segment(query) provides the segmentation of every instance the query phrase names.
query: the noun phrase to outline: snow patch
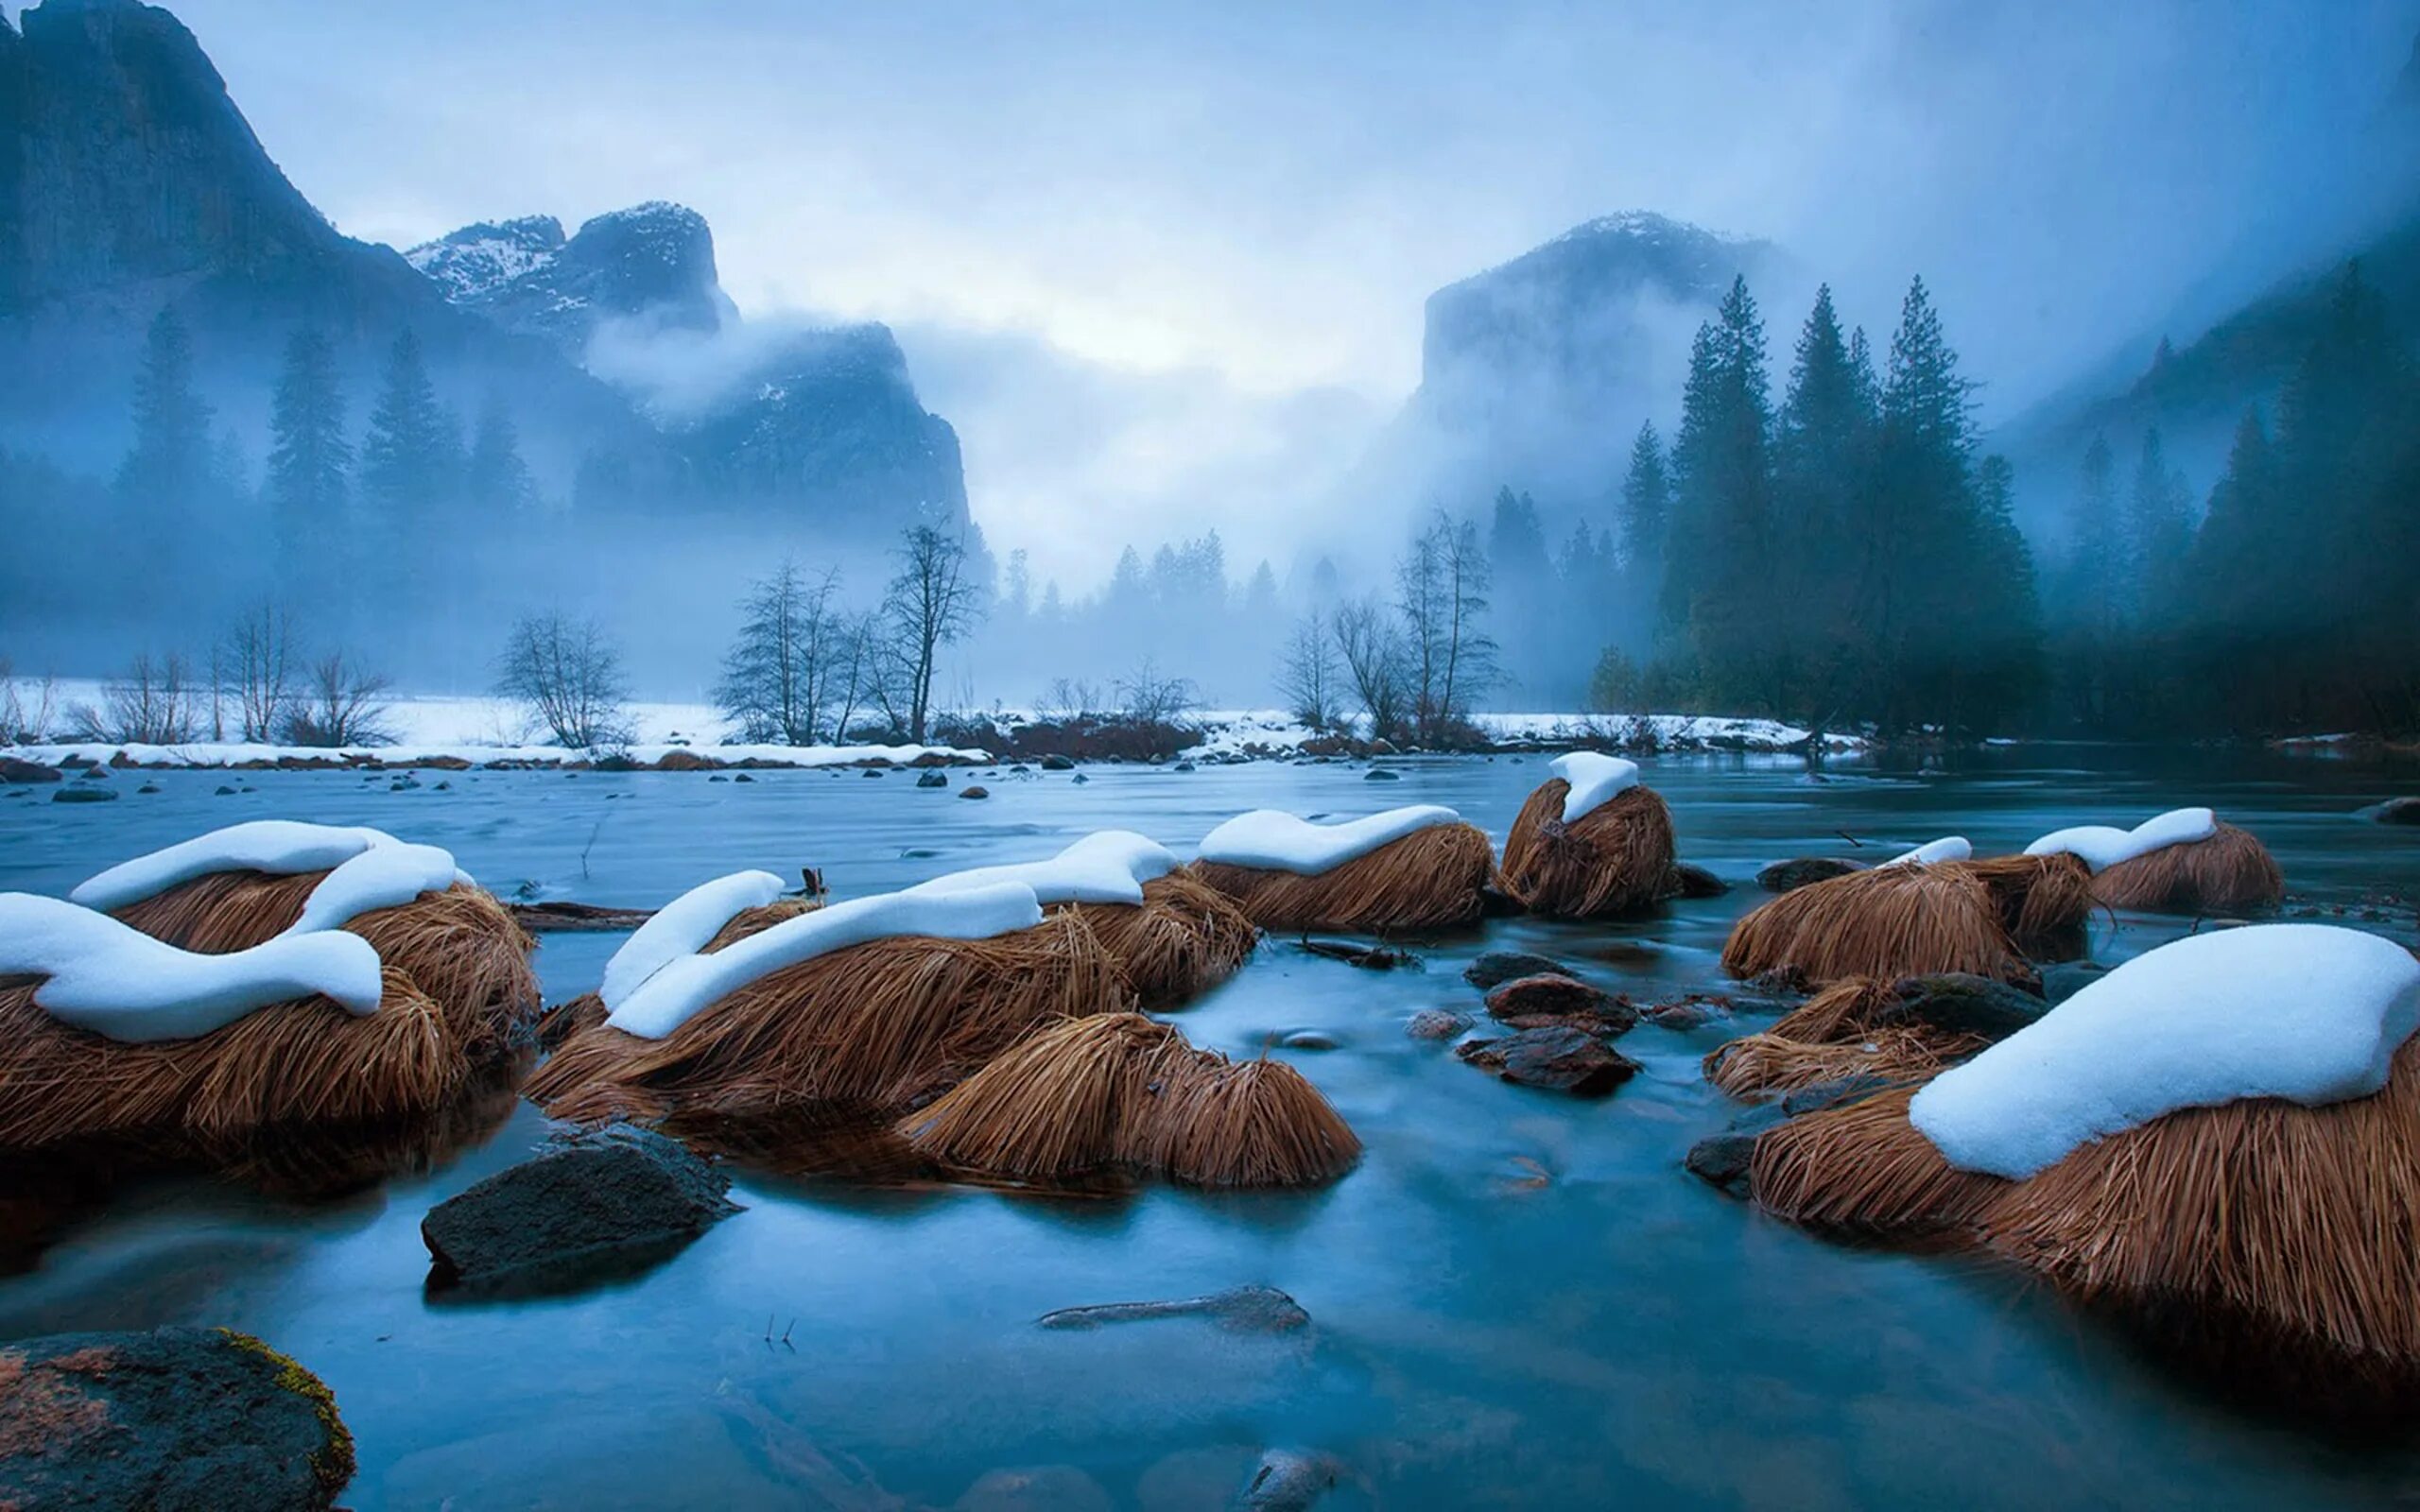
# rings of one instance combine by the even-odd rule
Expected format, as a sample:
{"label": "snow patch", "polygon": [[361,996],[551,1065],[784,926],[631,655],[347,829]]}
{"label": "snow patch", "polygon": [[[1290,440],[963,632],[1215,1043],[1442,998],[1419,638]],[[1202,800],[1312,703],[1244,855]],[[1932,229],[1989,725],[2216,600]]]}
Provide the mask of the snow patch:
{"label": "snow patch", "polygon": [[363,827],[343,827],[287,820],[256,820],[227,826],[113,866],[82,883],[69,893],[73,902],[109,913],[155,896],[201,876],[241,869],[283,876],[329,869],[363,853],[375,845],[396,843],[381,831]]}
{"label": "snow patch", "polygon": [[358,936],[330,931],[279,937],[248,950],[219,954],[192,954],[159,941],[100,912],[68,902],[27,894],[0,894],[0,975],[31,974],[48,977],[35,991],[35,1004],[61,1022],[123,1042],[151,1042],[192,1038],[213,1031],[265,1006],[315,995],[326,996],[356,1015],[374,1013],[382,996],[381,963],[375,949]]}
{"label": "snow patch", "polygon": [[1202,840],[1198,852],[1201,861],[1305,875],[1321,875],[1418,831],[1461,822],[1457,810],[1438,805],[1406,806],[1338,824],[1317,824],[1280,810],[1256,810],[1236,816],[1218,826]]}
{"label": "snow patch", "polygon": [[1165,848],[1133,831],[1111,830],[1088,834],[1045,861],[973,868],[941,876],[908,890],[914,892],[957,893],[1007,883],[1028,886],[1042,904],[1080,903],[1141,905],[1143,898],[1142,885],[1167,874],[1178,865],[1175,856]]}
{"label": "snow patch", "polygon": [[671,960],[699,953],[726,924],[745,910],[769,904],[780,896],[785,885],[781,877],[764,870],[749,870],[715,879],[689,890],[660,909],[640,925],[607,963],[598,994],[609,1010],[616,1008],[635,990]]}
{"label": "snow patch", "polygon": [[2217,833],[2216,814],[2208,807],[2188,807],[2163,813],[2128,831],[2107,826],[2083,826],[2064,829],[2040,837],[2026,848],[2026,855],[2077,854],[2094,873],[2169,846],[2206,840]]}
{"label": "snow patch", "polygon": [[2047,1169],[2086,1142],[2120,1132],[2183,1108],[2272,1096],[2312,1107],[2374,1093],[2385,1085],[2394,1052],[2420,1023],[2420,960],[2384,937],[2330,925],[2275,924],[2229,929],[2176,940],[2123,964],[2005,1040],[1936,1077],[1911,1100],[1910,1122],[1959,1169],[2021,1179]]}
{"label": "snow patch", "polygon": [[1550,769],[1569,784],[1562,813],[1563,823],[1573,823],[1615,797],[1638,785],[1641,774],[1635,762],[1591,751],[1578,751],[1560,757],[1549,763]]}
{"label": "snow patch", "polygon": [[957,892],[897,892],[853,900],[792,918],[716,953],[683,954],[666,962],[611,1011],[607,1023],[639,1037],[661,1040],[715,1002],[771,972],[841,950],[889,937],[918,936],[957,940],[986,939],[1042,923],[1041,904],[1030,887],[1010,882]]}
{"label": "snow patch", "polygon": [[1925,865],[1969,860],[1972,855],[1972,845],[1963,836],[1945,836],[1917,847],[1880,864],[1879,868],[1910,865]]}

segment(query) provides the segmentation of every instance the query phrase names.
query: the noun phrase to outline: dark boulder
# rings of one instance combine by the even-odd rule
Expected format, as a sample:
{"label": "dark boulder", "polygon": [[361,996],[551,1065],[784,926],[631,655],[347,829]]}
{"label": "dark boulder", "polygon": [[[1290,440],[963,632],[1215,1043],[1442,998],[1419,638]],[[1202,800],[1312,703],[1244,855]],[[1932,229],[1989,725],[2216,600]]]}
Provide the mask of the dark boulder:
{"label": "dark boulder", "polygon": [[1289,1332],[1308,1326],[1311,1316],[1289,1295],[1270,1286],[1251,1284],[1189,1298],[1093,1305],[1056,1310],[1037,1319],[1040,1327],[1057,1330],[1089,1330],[1115,1323],[1182,1317],[1201,1317],[1231,1332],[1263,1334]]}
{"label": "dark boulder", "polygon": [[990,796],[987,789],[978,784],[962,787],[956,795],[962,799],[987,799]]}
{"label": "dark boulder", "polygon": [[1488,993],[1486,1003],[1490,1016],[1517,1028],[1532,1028],[1554,1023],[1567,1023],[1607,1034],[1624,1033],[1635,1025],[1639,1014],[1627,998],[1612,994],[1564,974],[1543,973],[1505,982]]}
{"label": "dark boulder", "polygon": [[2108,972],[2108,967],[2088,960],[2062,963],[2045,967],[2040,973],[2044,1000],[2052,1006],[2063,1002]]}
{"label": "dark boulder", "polygon": [[1479,955],[1464,971],[1465,980],[1483,991],[1518,978],[1545,974],[1571,976],[1569,968],[1550,958],[1531,953],[1510,951],[1490,951]]}
{"label": "dark boulder", "polygon": [[221,1329],[175,1327],[150,1332],[57,1334],[0,1345],[0,1508],[144,1508],[165,1512],[220,1512],[233,1507],[272,1512],[328,1508],[354,1471],[354,1445],[326,1386],[302,1366],[247,1335]]}
{"label": "dark boulder", "polygon": [[492,1176],[433,1208],[423,1222],[422,1234],[433,1259],[432,1283],[493,1295],[529,1295],[579,1289],[593,1280],[640,1271],[673,1253],[738,1207],[728,1199],[729,1178],[675,1140],[648,1130],[617,1125],[556,1139],[530,1160]]}
{"label": "dark boulder", "polygon": [[1730,885],[1705,868],[1685,863],[1676,863],[1667,871],[1666,894],[1690,900],[1707,899],[1724,896],[1730,891]]}
{"label": "dark boulder", "polygon": [[1470,1028],[1474,1021],[1469,1015],[1449,1009],[1430,1008],[1417,1011],[1407,1022],[1406,1032],[1414,1039],[1438,1040],[1452,1040]]}
{"label": "dark boulder", "polygon": [[1757,885],[1768,891],[1785,893],[1806,885],[1866,869],[1861,864],[1841,858],[1823,857],[1803,857],[1773,863],[1761,869],[1756,876]]}
{"label": "dark boulder", "polygon": [[946,788],[949,784],[948,779],[945,773],[941,770],[924,770],[917,778],[915,785],[920,788]]}
{"label": "dark boulder", "polygon": [[87,803],[115,800],[120,795],[117,789],[104,785],[74,785],[61,787],[52,794],[52,802]]}
{"label": "dark boulder", "polygon": [[2039,1019],[2049,1007],[2043,997],[2017,989],[1996,980],[1965,973],[1942,973],[1899,979],[1893,988],[1894,1001],[1876,1014],[1875,1026],[1920,1025],[1949,1034],[1971,1034],[1994,1040],[2001,1040]]}
{"label": "dark boulder", "polygon": [[1076,763],[1064,754],[1045,754],[1040,760],[1039,765],[1044,771],[1065,771],[1074,769]]}
{"label": "dark boulder", "polygon": [[58,782],[62,775],[60,768],[13,757],[0,757],[0,783],[16,784]]}
{"label": "dark boulder", "polygon": [[1514,1084],[1589,1097],[1607,1095],[1643,1068],[1613,1048],[1602,1038],[1568,1024],[1530,1028],[1506,1039],[1470,1041],[1457,1048],[1457,1055],[1470,1064],[1496,1073],[1502,1079]]}
{"label": "dark boulder", "polygon": [[1748,1192],[1748,1178],[1758,1131],[1728,1129],[1698,1141],[1687,1152],[1683,1162],[1688,1171],[1728,1194],[1744,1197]]}
{"label": "dark boulder", "polygon": [[[2385,801],[2370,812],[2377,823],[2396,826],[2420,826],[2420,797],[2399,797]],[[0,776],[8,775],[8,768],[0,768]]]}
{"label": "dark boulder", "polygon": [[1727,1017],[1732,1009],[1729,1001],[1723,997],[1690,991],[1669,1001],[1652,1005],[1639,1011],[1642,1019],[1660,1027],[1677,1031],[1688,1031],[1703,1027],[1720,1017]]}
{"label": "dark boulder", "polygon": [[1309,1512],[1340,1481],[1340,1467],[1330,1456],[1287,1450],[1271,1450],[1264,1453],[1232,1503],[1240,1512]]}
{"label": "dark boulder", "polygon": [[1375,782],[1383,781],[1388,782],[1400,781],[1400,774],[1391,769],[1374,768],[1365,773],[1365,781]]}

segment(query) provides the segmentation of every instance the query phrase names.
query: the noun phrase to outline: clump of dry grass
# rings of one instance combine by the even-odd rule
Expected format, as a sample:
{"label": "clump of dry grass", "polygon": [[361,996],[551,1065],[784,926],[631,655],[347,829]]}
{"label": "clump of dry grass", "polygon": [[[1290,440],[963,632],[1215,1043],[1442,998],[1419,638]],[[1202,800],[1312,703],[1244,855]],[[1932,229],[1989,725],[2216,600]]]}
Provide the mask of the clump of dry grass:
{"label": "clump of dry grass", "polygon": [[1046,1027],[925,1109],[901,1122],[898,1129],[919,1151],[947,1167],[986,1178],[1038,1182],[1071,1181],[1112,1168],[1159,1175],[1183,1184],[1215,1187],[1302,1186],[1332,1179],[1358,1160],[1360,1143],[1321,1094],[1290,1066],[1266,1059],[1239,1062],[1191,1046],[1179,1030],[1135,1013],[1067,1021]]}
{"label": "clump of dry grass", "polygon": [[1945,864],[1978,878],[1991,893],[2004,928],[2014,939],[2024,946],[2057,946],[2072,941],[2083,931],[2096,904],[2092,874],[2079,856],[2064,853],[2044,856],[2010,855]]}
{"label": "clump of dry grass", "polygon": [[1667,876],[1677,858],[1669,806],[1644,785],[1632,787],[1566,825],[1561,816],[1570,783],[1553,777],[1529,795],[1507,837],[1501,868],[1502,889],[1530,912],[1552,918],[1580,919],[1618,916],[1651,906],[1667,893]]}
{"label": "clump of dry grass", "polygon": [[652,1121],[676,1111],[753,1117],[809,1104],[884,1114],[915,1106],[962,1079],[1042,1022],[1124,1009],[1130,999],[1116,966],[1080,916],[1062,912],[1036,927],[979,941],[903,936],[869,941],[769,972],[706,1006],[662,1040],[644,1039],[597,1022],[572,1034],[531,1080],[527,1094],[555,1117],[591,1123],[619,1116]]}
{"label": "clump of dry grass", "polygon": [[2221,822],[2207,839],[2165,847],[2103,869],[2092,878],[2095,898],[2113,908],[2185,913],[2230,912],[2273,907],[2284,899],[2284,877],[2275,860],[2255,835]]}
{"label": "clump of dry grass", "polygon": [[1723,951],[1722,968],[1735,977],[1755,977],[1771,971],[1794,971],[1815,985],[1861,976],[1887,980],[1941,972],[1963,972],[2022,982],[2034,974],[2002,923],[1999,909],[1987,884],[1961,866],[1908,864],[1852,873],[1797,888],[1757,907],[1736,924]]}
{"label": "clump of dry grass", "polygon": [[[821,899],[803,897],[784,897],[769,903],[747,908],[731,918],[700,949],[705,954],[717,952],[783,921],[822,907]],[[548,1050],[557,1048],[578,1031],[603,1023],[609,1013],[599,994],[590,990],[546,1009],[535,1025],[536,1043]]]}
{"label": "clump of dry grass", "polygon": [[1987,1042],[1977,1037],[1942,1035],[1915,1028],[1891,1028],[1850,1039],[1832,1041],[1793,1039],[1781,1034],[1778,1024],[1773,1031],[1741,1037],[1720,1045],[1703,1058],[1703,1067],[1708,1081],[1730,1096],[1746,1099],[1793,1091],[1855,1077],[1871,1076],[1894,1081],[1925,1081],[1954,1061],[1980,1050]]}
{"label": "clump of dry grass", "polygon": [[1080,914],[1116,962],[1143,1007],[1167,1007],[1181,1004],[1223,981],[1240,968],[1259,943],[1259,929],[1225,895],[1181,869],[1144,884],[1142,905],[1097,904],[1054,905]]}
{"label": "clump of dry grass", "polygon": [[269,1124],[319,1125],[362,1122],[435,1108],[470,1075],[473,1064],[446,1014],[402,969],[388,966],[378,1011],[359,1017],[319,996],[268,1006],[200,1037],[153,1042],[122,1042],[60,1022],[34,1002],[41,978],[16,977],[0,987],[0,1147],[36,1147],[76,1140],[155,1132],[196,1141],[220,1141]]}
{"label": "clump of dry grass", "polygon": [[1189,868],[1196,878],[1233,901],[1253,925],[1270,931],[1332,929],[1378,934],[1471,925],[1484,917],[1485,894],[1495,868],[1493,848],[1482,832],[1465,822],[1421,829],[1322,874],[1309,876],[1198,860]]}
{"label": "clump of dry grass", "polygon": [[2372,1096],[2310,1108],[2270,1097],[2182,1110],[2082,1146],[2047,1171],[2004,1188],[1979,1215],[1982,1234],[1993,1248],[2048,1279],[2079,1301],[2115,1314],[2199,1361],[2286,1391],[2372,1404],[2420,1395],[2420,1039],[2397,1051],[2386,1089]]}
{"label": "clump of dry grass", "polygon": [[[530,959],[536,941],[491,894],[458,883],[400,905],[366,912],[342,926],[372,943],[387,969],[402,971],[443,1014],[465,1054],[479,1059],[526,1038],[540,1005],[540,989]],[[199,954],[228,954],[260,945],[292,925],[326,871],[284,875],[234,870],[199,877],[117,911],[119,920],[164,942]]]}
{"label": "clump of dry grass", "polygon": [[1953,1237],[1968,1229],[1991,1203],[2012,1185],[1997,1177],[1961,1172],[1951,1167],[1929,1140],[1908,1121],[1913,1089],[1901,1088],[1789,1120],[1758,1136],[1749,1171],[1752,1199],[1772,1213],[1806,1227],[1860,1237],[1910,1241]]}

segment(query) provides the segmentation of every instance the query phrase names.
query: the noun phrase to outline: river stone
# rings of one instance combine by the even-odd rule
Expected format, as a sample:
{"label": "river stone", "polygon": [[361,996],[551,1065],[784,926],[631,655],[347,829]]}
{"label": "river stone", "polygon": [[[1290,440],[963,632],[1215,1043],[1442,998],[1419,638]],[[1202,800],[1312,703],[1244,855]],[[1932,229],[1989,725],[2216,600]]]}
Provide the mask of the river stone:
{"label": "river stone", "polygon": [[51,795],[52,802],[86,803],[114,800],[121,795],[115,788],[105,786],[63,785]]}
{"label": "river stone", "polygon": [[1241,1512],[1308,1512],[1339,1483],[1339,1466],[1330,1456],[1273,1448],[1264,1453],[1232,1504]]}
{"label": "river stone", "polygon": [[1892,988],[1895,1001],[1876,1014],[1878,1027],[1912,1022],[1951,1034],[1973,1034],[1997,1041],[2038,1020],[2050,1006],[2043,998],[1996,980],[1967,973],[1939,973],[1899,979]]}
{"label": "river stone", "polygon": [[987,789],[978,783],[961,788],[956,796],[962,799],[987,799],[990,796]]}
{"label": "river stone", "polygon": [[1079,1469],[1068,1464],[988,1471],[953,1503],[950,1512],[1113,1512],[1115,1503],[1098,1482]]}
{"label": "river stone", "polygon": [[1273,1334],[1293,1332],[1310,1324],[1310,1315],[1288,1294],[1266,1285],[1251,1284],[1189,1298],[1093,1305],[1056,1310],[1038,1318],[1039,1327],[1057,1330],[1091,1330],[1107,1324],[1174,1317],[1204,1317],[1227,1332],[1253,1334]]}
{"label": "river stone", "polygon": [[1471,1041],[1457,1048],[1457,1056],[1514,1084],[1586,1097],[1605,1096],[1642,1069],[1639,1064],[1613,1049],[1603,1039],[1574,1026],[1559,1024],[1527,1029],[1507,1039]]}
{"label": "river stone", "polygon": [[1449,1009],[1429,1008],[1417,1011],[1407,1022],[1406,1032],[1414,1039],[1435,1040],[1450,1040],[1467,1030],[1474,1022],[1469,1015]]}
{"label": "river stone", "polygon": [[596,1274],[660,1260],[739,1208],[728,1199],[729,1178],[677,1141],[649,1130],[616,1125],[558,1138],[527,1161],[494,1174],[430,1210],[421,1228],[438,1282],[498,1291],[549,1291],[574,1288]]}
{"label": "river stone", "polygon": [[1365,781],[1374,782],[1388,782],[1400,781],[1400,774],[1392,770],[1381,768],[1373,768],[1365,774]]}
{"label": "river stone", "polygon": [[1667,872],[1666,888],[1669,895],[1691,900],[1715,898],[1726,895],[1731,890],[1730,885],[1705,868],[1685,863],[1676,863]]}
{"label": "river stone", "polygon": [[219,1329],[175,1327],[149,1332],[56,1334],[0,1345],[0,1508],[145,1508],[164,1512],[281,1512],[328,1508],[354,1471],[354,1445],[326,1386],[306,1369],[251,1336]]}
{"label": "river stone", "polygon": [[944,788],[948,786],[948,779],[945,773],[939,770],[925,770],[917,777],[915,785],[920,788]]}
{"label": "river stone", "polygon": [[1775,893],[1786,893],[1799,887],[1850,874],[1866,868],[1861,864],[1841,858],[1826,857],[1803,857],[1773,863],[1757,872],[1756,881],[1759,886]]}
{"label": "river stone", "polygon": [[2420,797],[2397,797],[2379,804],[2373,813],[2375,822],[2394,826],[2420,826]]}
{"label": "river stone", "polygon": [[1628,1000],[1557,972],[1519,977],[1500,985],[1487,994],[1486,1003],[1490,1015],[1517,1028],[1535,1028],[1546,1024],[1580,1021],[1580,1026],[1616,1035],[1634,1027],[1639,1015]]}
{"label": "river stone", "polygon": [[0,757],[0,783],[15,784],[58,782],[61,780],[62,773],[56,767],[13,757]]}
{"label": "river stone", "polygon": [[1569,968],[1550,958],[1531,953],[1510,951],[1490,951],[1480,954],[1464,971],[1465,981],[1484,991],[1517,978],[1547,974],[1568,976],[1573,974]]}
{"label": "river stone", "polygon": [[1687,1170],[1727,1194],[1744,1197],[1748,1193],[1748,1179],[1758,1130],[1727,1129],[1696,1142],[1685,1154],[1684,1164]]}
{"label": "river stone", "polygon": [[1043,756],[1038,764],[1042,769],[1047,771],[1063,771],[1072,770],[1077,764],[1066,755],[1053,753]]}

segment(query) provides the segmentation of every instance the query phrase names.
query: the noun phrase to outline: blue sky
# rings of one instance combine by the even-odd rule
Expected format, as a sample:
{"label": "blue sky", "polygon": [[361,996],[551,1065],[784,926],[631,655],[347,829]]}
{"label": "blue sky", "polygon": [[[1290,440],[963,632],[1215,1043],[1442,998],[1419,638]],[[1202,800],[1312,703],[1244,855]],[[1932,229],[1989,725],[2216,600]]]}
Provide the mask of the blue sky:
{"label": "blue sky", "polygon": [[[1865,321],[1886,323],[1910,273],[1924,273],[1984,391],[1987,420],[2027,403],[2144,326],[2205,315],[2256,275],[2325,244],[2315,226],[2358,199],[2359,136],[2412,44],[2414,0],[2308,0],[2304,3],[1511,5],[636,4],[626,0],[425,0],[401,7],[292,0],[184,0],[178,5],[288,176],[348,232],[404,245],[474,219],[545,210],[566,221],[648,198],[688,202],[714,224],[726,287],[752,317],[793,312],[887,319],[901,329],[930,402],[966,431],[978,516],[1039,541],[1047,565],[1078,581],[1104,567],[1117,541],[1072,528],[1109,510],[1147,543],[1199,518],[1240,536],[1238,556],[1276,550],[1314,475],[1334,472],[1417,383],[1421,301],[1429,291],[1604,212],[1635,206],[1779,242]],[[1049,415],[1061,443],[1014,445],[1034,429],[1019,402],[1075,403],[1087,394],[1098,417]]]}

